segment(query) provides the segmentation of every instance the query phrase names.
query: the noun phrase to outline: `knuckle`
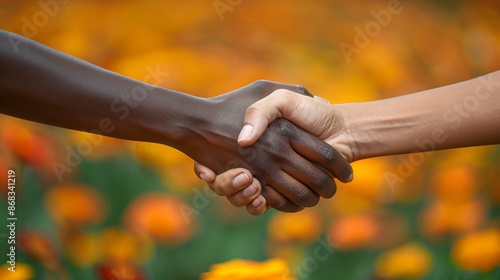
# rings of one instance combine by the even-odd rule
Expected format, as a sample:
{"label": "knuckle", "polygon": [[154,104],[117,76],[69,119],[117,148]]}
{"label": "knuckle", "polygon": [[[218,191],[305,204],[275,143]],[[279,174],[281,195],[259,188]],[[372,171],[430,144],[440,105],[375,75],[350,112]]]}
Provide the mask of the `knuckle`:
{"label": "knuckle", "polygon": [[296,92],[303,94],[304,94],[308,91],[301,85],[294,85]]}
{"label": "knuckle", "polygon": [[339,158],[339,153],[333,148],[327,144],[324,144],[319,147],[319,154],[321,154],[323,159],[326,163],[332,164],[336,162]]}
{"label": "knuckle", "polygon": [[273,88],[275,83],[271,81],[263,79],[260,79],[252,83],[252,86],[256,88],[260,91],[265,91],[269,93],[273,90],[270,90]]}
{"label": "knuckle", "polygon": [[218,195],[223,195],[222,193],[222,189],[218,184],[214,183],[209,183],[208,185],[211,190]]}
{"label": "knuckle", "polygon": [[255,208],[248,205],[246,207],[247,212],[252,215],[255,216],[262,215],[264,212],[265,214],[266,208]]}
{"label": "knuckle", "polygon": [[328,181],[323,184],[320,186],[318,188],[320,196],[324,198],[330,198],[334,196],[336,192],[336,184],[334,180],[328,177]]}
{"label": "knuckle", "polygon": [[295,126],[290,122],[284,119],[280,118],[273,121],[274,127],[278,130],[280,134],[285,135],[290,135],[294,132],[295,128]]}
{"label": "knuckle", "polygon": [[313,183],[316,188],[321,189],[325,189],[331,184],[332,180],[330,177],[323,172],[317,172],[311,175],[313,178]]}
{"label": "knuckle", "polygon": [[280,88],[276,90],[273,93],[273,95],[278,95],[282,97],[286,97],[289,93],[289,90],[288,90],[284,88]]}
{"label": "knuckle", "polygon": [[263,79],[259,79],[259,80],[254,81],[252,84],[258,87],[265,85],[268,81],[267,81]]}
{"label": "knuckle", "polygon": [[270,82],[269,80],[263,79],[258,79],[260,80],[256,80],[254,83],[257,85],[262,85],[269,84]]}
{"label": "knuckle", "polygon": [[296,203],[300,206],[311,207],[315,205],[319,202],[319,197],[311,192],[310,190],[306,190],[304,189],[295,195],[294,199]]}
{"label": "knuckle", "polygon": [[[218,195],[223,196],[231,195],[231,192],[229,191],[228,190],[233,187],[228,184],[230,183],[226,183],[216,182],[214,183],[212,183],[208,184],[210,188],[213,191]],[[233,191],[232,188],[231,191]]]}
{"label": "knuckle", "polygon": [[249,106],[245,111],[245,115],[256,115],[260,114],[261,110],[257,106],[253,105]]}

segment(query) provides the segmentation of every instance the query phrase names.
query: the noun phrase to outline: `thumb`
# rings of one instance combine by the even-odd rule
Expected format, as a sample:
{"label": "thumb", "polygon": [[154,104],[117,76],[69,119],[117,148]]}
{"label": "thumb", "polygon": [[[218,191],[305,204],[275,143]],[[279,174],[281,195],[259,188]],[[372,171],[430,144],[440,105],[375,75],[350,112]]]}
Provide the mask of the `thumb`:
{"label": "thumb", "polygon": [[290,105],[287,101],[287,97],[290,93],[296,96],[296,93],[290,92],[288,90],[280,89],[270,94],[266,97],[256,102],[246,109],[243,123],[243,127],[238,138],[238,144],[243,147],[251,145],[257,141],[264,132],[270,122],[271,123],[275,119],[283,116],[282,112]]}

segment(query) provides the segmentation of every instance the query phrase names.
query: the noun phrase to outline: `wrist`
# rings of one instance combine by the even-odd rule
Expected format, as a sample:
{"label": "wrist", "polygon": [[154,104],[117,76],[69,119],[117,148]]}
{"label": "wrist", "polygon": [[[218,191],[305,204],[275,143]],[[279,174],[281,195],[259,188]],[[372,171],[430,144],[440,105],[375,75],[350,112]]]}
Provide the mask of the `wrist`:
{"label": "wrist", "polygon": [[333,104],[329,106],[331,111],[328,115],[335,116],[330,127],[336,127],[335,131],[330,132],[331,137],[330,137],[325,141],[338,151],[346,158],[349,163],[360,159],[358,141],[359,136],[353,134],[358,132],[354,128],[353,126],[356,122],[352,119],[355,117],[353,113],[353,108],[351,108],[350,104]]}
{"label": "wrist", "polygon": [[197,128],[208,122],[201,113],[208,108],[206,99],[201,98],[155,86],[148,86],[150,91],[147,98],[139,106],[131,119],[130,124],[135,127],[135,130],[141,130],[143,137],[140,141],[152,142],[170,146],[184,152],[188,143],[196,134]]}
{"label": "wrist", "polygon": [[394,117],[387,113],[387,109],[375,102],[346,103],[337,105],[337,109],[343,117],[345,136],[343,140],[348,143],[343,144],[350,148],[352,158],[349,160],[350,162],[368,158],[392,154],[397,145],[392,136],[396,135],[393,130],[398,130],[400,126],[398,121],[392,118]]}

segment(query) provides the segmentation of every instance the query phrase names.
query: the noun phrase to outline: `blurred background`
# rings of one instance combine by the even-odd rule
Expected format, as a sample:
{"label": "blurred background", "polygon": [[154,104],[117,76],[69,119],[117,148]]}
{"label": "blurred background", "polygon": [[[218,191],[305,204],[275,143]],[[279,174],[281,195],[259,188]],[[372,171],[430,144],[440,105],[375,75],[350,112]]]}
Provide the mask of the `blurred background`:
{"label": "blurred background", "polygon": [[[339,184],[336,196],[296,215],[269,211],[265,216],[253,217],[212,194],[208,188],[194,176],[192,160],[175,150],[159,145],[121,141],[0,116],[1,222],[7,224],[7,169],[16,170],[16,274],[7,271],[8,229],[0,225],[1,279],[229,279],[500,279],[500,147],[492,146],[372,159],[354,163],[355,181],[347,185]],[[0,28],[20,34],[59,50],[108,69],[142,81],[156,69],[162,73],[155,84],[202,97],[211,97],[262,79],[298,84],[333,103],[365,101],[402,95],[462,81],[498,70],[500,65],[500,1],[284,1],[210,0],[206,1],[138,0],[119,1],[71,0],[12,1],[0,0]]]}

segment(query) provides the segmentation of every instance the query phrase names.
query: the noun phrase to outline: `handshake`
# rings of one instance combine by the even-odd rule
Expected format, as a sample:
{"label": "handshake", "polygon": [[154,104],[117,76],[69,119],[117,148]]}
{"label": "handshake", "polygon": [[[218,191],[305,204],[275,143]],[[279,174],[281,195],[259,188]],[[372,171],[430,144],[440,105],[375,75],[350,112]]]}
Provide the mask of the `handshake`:
{"label": "handshake", "polygon": [[345,183],[354,179],[350,162],[371,157],[500,143],[500,71],[460,83],[389,99],[358,103],[332,104],[313,96],[301,86],[265,81],[258,81],[237,90],[212,98],[201,98],[135,80],[101,68],[18,35],[0,30],[0,69],[7,69],[0,77],[0,113],[37,122],[83,131],[93,131],[102,126],[106,136],[131,140],[160,143],[176,148],[196,160],[195,171],[219,195],[226,196],[233,205],[246,207],[251,214],[263,214],[269,207],[288,212],[293,212],[316,205],[320,197],[331,198],[336,192],[335,178]]}
{"label": "handshake", "polygon": [[[295,212],[307,207],[311,207],[317,204],[320,197],[329,198],[336,193],[334,178],[346,183],[353,179],[353,172],[349,162],[354,159],[351,137],[347,128],[342,111],[337,109],[321,98],[313,97],[304,87],[265,81],[257,81],[245,87],[213,99],[222,109],[214,115],[230,113],[234,116],[225,121],[210,121],[215,124],[212,130],[216,131],[229,126],[220,124],[229,120],[238,120],[239,125],[244,124],[237,139],[238,146],[226,144],[221,150],[223,154],[230,147],[236,151],[231,158],[226,160],[224,165],[204,157],[195,164],[195,171],[199,178],[207,182],[211,189],[219,195],[224,196],[236,207],[246,206],[247,211],[254,215],[262,214],[270,207],[287,212]],[[233,133],[227,137],[234,138],[238,133]],[[209,150],[216,146],[212,143],[211,147],[204,147]],[[190,155],[196,159],[197,155]]]}
{"label": "handshake", "polygon": [[263,214],[270,207],[283,211],[292,212],[316,205],[320,197],[331,198],[336,192],[335,178],[345,183],[353,180],[353,172],[349,163],[364,158],[483,145],[500,144],[500,70],[478,78],[447,86],[389,99],[349,104],[331,104],[320,98],[314,97],[302,87],[263,81],[259,81],[237,91],[215,98],[227,100],[235,98],[246,104],[255,97],[264,97],[241,111],[245,111],[242,128],[237,141],[240,158],[226,168],[211,169],[214,164],[208,160],[195,162],[195,171],[199,178],[207,182],[211,189],[219,195],[224,196],[236,207],[246,206],[248,212],[255,215]]}

